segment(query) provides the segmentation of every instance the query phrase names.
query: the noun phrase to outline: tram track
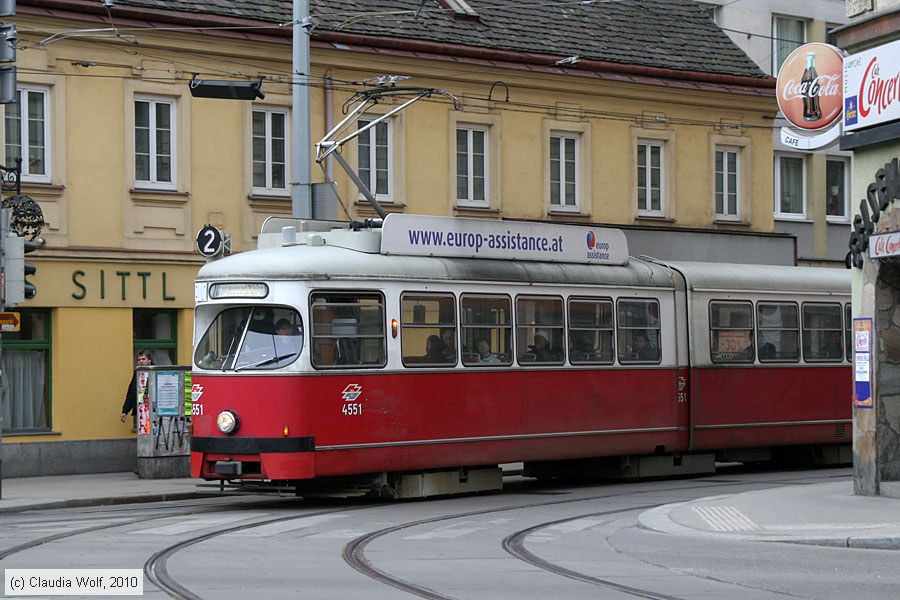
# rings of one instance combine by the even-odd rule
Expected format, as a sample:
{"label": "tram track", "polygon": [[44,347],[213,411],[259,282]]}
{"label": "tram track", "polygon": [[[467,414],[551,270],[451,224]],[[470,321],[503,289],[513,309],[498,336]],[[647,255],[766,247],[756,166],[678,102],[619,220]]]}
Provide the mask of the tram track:
{"label": "tram track", "polygon": [[[343,553],[344,559],[353,568],[374,580],[428,600],[458,600],[454,597],[443,594],[425,586],[413,583],[378,569],[365,556],[366,547],[375,540],[406,529],[448,521],[495,513],[573,503],[618,498],[625,496],[694,490],[708,486],[682,486],[674,488],[624,494],[609,494],[492,508],[418,520],[385,528],[359,537],[346,545]],[[597,586],[618,591],[635,597],[653,600],[682,600],[677,597],[621,584],[574,571],[539,558],[524,547],[524,540],[530,532],[558,523],[579,519],[588,516],[597,517],[652,509],[669,502],[659,502],[606,511],[595,512],[537,525],[509,536],[503,540],[502,546],[510,555],[531,565],[554,574]],[[757,482],[762,485],[798,484],[797,479]],[[714,487],[722,487],[734,485],[747,485],[748,481],[717,481]]]}
{"label": "tram track", "polygon": [[[618,498],[648,494],[668,494],[711,487],[720,488],[752,484],[763,486],[801,484],[803,480],[778,478],[764,481],[750,481],[738,479],[721,480],[691,485],[680,485],[667,488],[641,491],[630,490],[620,493],[607,493],[575,498],[556,499],[526,503],[514,503],[488,508],[432,517],[398,524],[371,532],[352,540],[343,547],[342,559],[354,569],[372,579],[422,598],[448,600],[454,600],[453,596],[408,581],[377,568],[366,556],[366,548],[373,541],[403,530],[453,520],[512,511],[582,502],[614,500]],[[144,563],[143,571],[148,580],[170,597],[179,599],[204,600],[201,595],[173,577],[166,568],[168,560],[178,553],[200,543],[228,534],[280,523],[344,512],[396,506],[392,503],[345,506],[331,509],[260,519],[250,522],[218,529],[180,541],[156,552]],[[74,537],[151,521],[195,515],[199,513],[233,512],[260,507],[272,508],[297,499],[279,499],[238,505],[229,504],[191,508],[153,516],[143,515],[139,518],[132,518],[80,528],[43,537],[0,551],[0,560],[42,545]],[[540,524],[506,537],[501,544],[504,550],[518,559],[555,574],[639,597],[660,600],[678,600],[672,596],[662,595],[652,591],[632,588],[566,569],[535,556],[524,547],[524,541],[530,531],[551,525],[556,521]],[[664,502],[646,503],[599,512],[592,511],[589,516],[603,516],[650,509],[673,501],[669,498]],[[819,475],[810,479],[822,480]]]}

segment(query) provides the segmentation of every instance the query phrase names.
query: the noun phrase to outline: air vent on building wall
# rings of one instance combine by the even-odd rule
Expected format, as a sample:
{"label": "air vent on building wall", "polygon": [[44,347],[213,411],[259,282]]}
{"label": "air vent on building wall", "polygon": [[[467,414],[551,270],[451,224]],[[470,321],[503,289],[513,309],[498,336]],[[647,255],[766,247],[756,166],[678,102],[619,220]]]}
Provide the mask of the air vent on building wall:
{"label": "air vent on building wall", "polygon": [[456,18],[480,19],[478,13],[464,0],[438,0],[439,3],[445,8],[453,11]]}

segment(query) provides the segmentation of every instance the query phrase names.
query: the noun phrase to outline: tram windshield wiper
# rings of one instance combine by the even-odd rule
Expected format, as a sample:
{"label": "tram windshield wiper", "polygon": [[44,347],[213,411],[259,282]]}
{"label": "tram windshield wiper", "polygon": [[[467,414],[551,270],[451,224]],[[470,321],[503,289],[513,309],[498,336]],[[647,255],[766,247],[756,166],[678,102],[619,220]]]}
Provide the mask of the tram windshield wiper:
{"label": "tram windshield wiper", "polygon": [[293,357],[298,355],[298,352],[294,352],[286,354],[275,356],[258,361],[257,362],[239,366],[235,368],[235,371],[259,367]]}

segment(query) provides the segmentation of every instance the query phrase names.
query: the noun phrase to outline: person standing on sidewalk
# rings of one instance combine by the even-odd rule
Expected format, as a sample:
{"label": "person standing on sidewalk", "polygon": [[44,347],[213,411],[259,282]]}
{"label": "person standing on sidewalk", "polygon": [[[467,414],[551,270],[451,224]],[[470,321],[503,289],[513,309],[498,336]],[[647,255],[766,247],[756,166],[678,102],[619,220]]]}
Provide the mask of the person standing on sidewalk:
{"label": "person standing on sidewalk", "polygon": [[[129,413],[136,419],[137,389],[137,371],[135,370],[128,387],[122,408],[120,419],[121,422],[125,422],[126,418]],[[136,361],[138,367],[145,367],[153,364],[150,350],[143,349],[138,351]],[[136,423],[132,430],[136,432]]]}

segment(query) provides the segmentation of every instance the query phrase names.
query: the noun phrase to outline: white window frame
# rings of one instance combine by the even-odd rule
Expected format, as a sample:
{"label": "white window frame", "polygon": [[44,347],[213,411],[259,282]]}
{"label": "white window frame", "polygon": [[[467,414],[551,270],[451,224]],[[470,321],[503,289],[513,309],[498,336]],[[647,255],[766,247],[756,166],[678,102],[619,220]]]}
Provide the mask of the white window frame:
{"label": "white window frame", "polygon": [[[21,182],[51,184],[52,170],[51,124],[50,120],[52,113],[51,108],[50,87],[18,83],[17,90],[19,113],[18,133],[20,138],[19,151],[22,160]],[[42,116],[43,120],[42,129],[44,143],[43,150],[44,173],[30,173],[30,159],[32,147],[32,141],[30,137],[30,122],[28,116],[28,103],[23,101],[23,94],[40,94],[42,98]],[[8,151],[6,139],[10,122],[5,114],[4,119],[4,140],[5,162],[6,166],[15,166],[14,158]]]}
{"label": "white window frame", "polygon": [[[849,206],[850,196],[850,161],[849,157],[839,156],[826,156],[826,218],[827,222],[844,223],[850,222],[850,210]],[[827,189],[828,184],[827,177],[827,164],[832,161],[843,163],[844,181],[843,190],[844,200],[843,215],[832,215],[828,214],[828,197],[831,191]]]}
{"label": "white window frame", "polygon": [[[134,135],[132,157],[136,188],[147,189],[176,190],[178,178],[177,133],[178,125],[177,104],[175,98],[139,94],[135,94],[132,108]],[[156,134],[156,106],[166,104],[169,108],[169,146],[171,150],[170,161],[170,180],[158,180],[157,163],[158,156]],[[149,118],[149,127],[151,134],[149,138],[150,174],[147,180],[138,179],[137,156],[137,105],[139,103],[150,103]]]}
{"label": "white window frame", "polygon": [[[806,175],[807,171],[806,156],[802,154],[784,153],[779,153],[775,154],[774,175],[775,190],[774,197],[775,202],[774,211],[776,219],[793,220],[797,220],[806,219],[807,209],[807,190]],[[781,161],[786,158],[793,159],[799,159],[801,162],[801,181],[802,213],[782,212],[781,207]]]}
{"label": "white window frame", "polygon": [[[548,168],[550,191],[549,199],[551,211],[570,212],[581,212],[580,200],[581,186],[580,177],[581,165],[581,134],[575,132],[551,131],[548,143],[549,161]],[[570,179],[566,177],[564,165],[565,150],[564,145],[572,141],[574,153],[574,176]],[[555,160],[560,163],[559,173],[560,177],[559,181],[553,182],[553,164]],[[559,140],[560,155],[554,157],[553,148],[553,140]],[[553,203],[553,191],[556,186],[559,191],[559,203]],[[566,187],[572,183],[574,188],[572,194],[566,194]]]}
{"label": "white window frame", "polygon": [[[251,148],[250,152],[251,170],[250,176],[253,194],[273,196],[290,196],[291,141],[290,136],[290,111],[282,108],[268,107],[261,107],[251,110]],[[275,163],[273,152],[272,120],[274,115],[281,115],[284,119],[284,154],[281,158],[285,170],[283,187],[274,187],[273,182],[273,167]],[[265,119],[263,136],[265,140],[264,145],[265,185],[261,186],[256,185],[254,170],[256,159],[254,155],[254,142],[256,137],[254,129],[254,117],[257,112],[264,115]]]}
{"label": "white window frame", "polygon": [[797,47],[802,46],[806,41],[806,20],[801,18],[777,15],[772,15],[772,74],[776,77],[784,61],[790,54],[793,50],[793,48],[782,56],[779,55],[779,44],[785,43],[785,38],[782,38],[779,31],[779,24],[791,22],[800,24],[802,33],[802,39],[797,42]]}
{"label": "white window frame", "polygon": [[[666,141],[649,139],[638,139],[635,148],[635,171],[636,175],[635,188],[635,197],[637,201],[637,212],[638,216],[666,217],[666,179],[667,175],[666,168]],[[654,210],[651,206],[651,173],[649,165],[645,166],[646,170],[644,181],[641,181],[640,172],[641,166],[638,159],[639,151],[642,146],[646,148],[645,156],[650,157],[652,148],[658,148],[660,161],[659,187],[660,207]],[[646,190],[644,207],[640,204],[640,192],[642,185]]]}
{"label": "white window frame", "polygon": [[[713,190],[715,205],[716,220],[740,221],[742,208],[741,153],[742,149],[736,146],[718,145],[715,148],[714,167],[715,174],[714,179],[715,186]],[[720,172],[717,165],[720,152],[723,154],[723,164],[727,164],[726,156],[730,154],[735,156],[734,171],[735,181],[733,190],[728,183],[728,177],[731,173],[724,170]],[[733,211],[728,210],[728,194],[733,194],[735,198],[735,206]],[[722,206],[723,210],[719,211],[719,194],[718,185],[721,177],[722,184]]]}
{"label": "white window frame", "polygon": [[[379,203],[394,203],[394,189],[393,176],[394,178],[393,158],[394,146],[393,142],[394,126],[394,118],[381,121],[373,127],[364,132],[357,137],[357,173],[369,189]],[[386,142],[385,146],[387,161],[386,169],[387,173],[387,191],[380,193],[376,192],[377,174],[377,143],[373,143],[373,138],[379,126],[386,126]],[[359,168],[362,149],[362,142],[364,138],[367,140],[370,165],[368,181],[363,178],[361,169]],[[363,127],[375,119],[358,119],[358,129]],[[360,191],[357,196],[360,201],[366,201],[364,194]]]}
{"label": "white window frame", "polygon": [[[479,208],[489,208],[491,196],[491,181],[490,130],[488,126],[465,123],[458,123],[456,129],[456,168],[455,177],[456,201],[459,206]],[[474,198],[475,186],[475,167],[477,163],[474,151],[474,137],[477,132],[483,136],[483,153],[480,158],[484,182],[483,189],[483,198],[479,199]],[[464,154],[466,171],[464,175],[460,173],[462,155],[459,148],[459,132],[466,132],[466,146]],[[459,183],[460,177],[466,177],[466,198],[461,198],[459,192]]]}

